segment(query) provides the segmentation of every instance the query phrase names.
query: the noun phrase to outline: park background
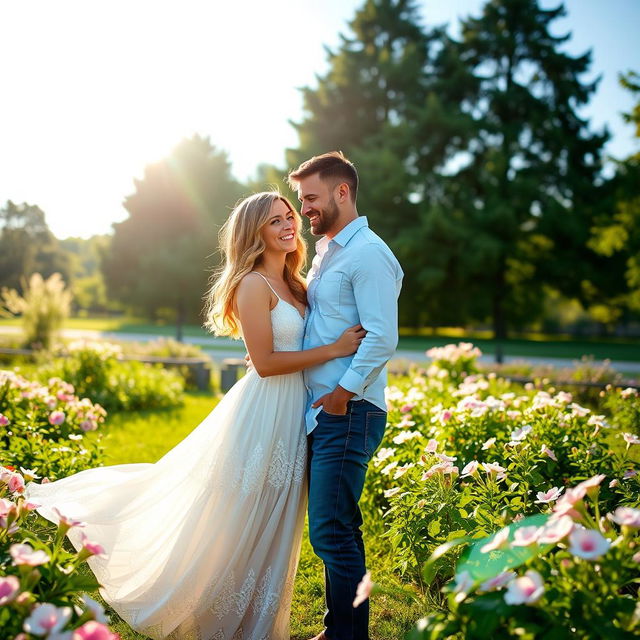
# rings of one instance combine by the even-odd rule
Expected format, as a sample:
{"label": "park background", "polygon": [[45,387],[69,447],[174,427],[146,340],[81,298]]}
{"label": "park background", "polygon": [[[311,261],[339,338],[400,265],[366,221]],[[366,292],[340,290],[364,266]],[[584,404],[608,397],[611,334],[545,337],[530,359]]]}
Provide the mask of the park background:
{"label": "park background", "polygon": [[[0,463],[55,478],[98,464],[157,460],[205,417],[220,397],[219,361],[244,354],[241,345],[207,335],[201,327],[202,296],[218,263],[217,232],[239,197],[273,186],[296,202],[284,181],[288,171],[314,154],[340,148],[357,166],[362,182],[357,207],[397,255],[406,273],[400,303],[401,341],[392,367],[389,434],[376,460],[364,500],[374,577],[384,588],[373,605],[375,639],[402,637],[423,614],[435,616],[415,637],[444,637],[442,623],[463,637],[483,637],[469,620],[481,620],[486,632],[544,637],[579,627],[578,638],[600,629],[606,637],[637,632],[637,587],[628,587],[634,560],[619,547],[603,570],[613,591],[588,561],[578,561],[558,579],[552,555],[526,560],[555,584],[547,590],[555,604],[526,615],[492,601],[493,619],[480,617],[487,599],[470,597],[466,613],[440,589],[455,575],[455,562],[425,569],[432,551],[464,534],[479,539],[512,522],[517,513],[539,518],[555,499],[533,502],[536,493],[606,475],[601,509],[637,508],[638,378],[640,347],[640,57],[636,43],[640,9],[636,2],[517,0],[426,2],[383,0],[294,4],[283,0],[270,3],[133,3],[29,2],[0,8],[7,29],[0,51],[15,63],[0,71],[12,94],[0,123],[0,281],[4,317],[0,319],[0,349],[6,371],[0,411],[14,431],[4,432]],[[317,633],[322,610],[321,570],[305,538],[293,614],[293,637],[302,640]],[[504,466],[499,474],[491,466],[481,487],[450,480],[475,459]],[[43,550],[58,538],[40,521],[30,523],[23,521]],[[213,377],[199,390],[193,364],[210,360]],[[96,587],[83,571],[64,597]],[[34,592],[41,603],[51,594],[45,574]],[[589,592],[600,598],[583,607],[574,594]],[[459,339],[482,347],[483,357],[469,344],[437,350]],[[105,408],[76,408],[76,395]],[[113,622],[123,638],[139,637],[120,622]],[[25,406],[46,389],[44,405]],[[14,569],[0,562],[0,578]],[[17,397],[12,389],[37,389]]]}

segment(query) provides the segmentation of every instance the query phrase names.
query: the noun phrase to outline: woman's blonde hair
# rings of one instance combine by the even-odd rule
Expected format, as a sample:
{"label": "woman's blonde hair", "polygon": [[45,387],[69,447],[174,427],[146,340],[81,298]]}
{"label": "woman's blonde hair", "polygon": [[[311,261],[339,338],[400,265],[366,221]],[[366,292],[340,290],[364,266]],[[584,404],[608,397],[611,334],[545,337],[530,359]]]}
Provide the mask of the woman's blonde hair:
{"label": "woman's blonde hair", "polygon": [[306,243],[300,233],[300,217],[288,199],[276,191],[257,193],[244,199],[237,204],[219,232],[219,246],[223,256],[223,265],[212,278],[212,284],[206,295],[205,320],[204,326],[218,335],[225,335],[237,338],[241,336],[240,326],[234,310],[234,299],[237,288],[243,277],[260,265],[265,247],[261,232],[269,219],[272,206],[279,199],[295,214],[296,237],[297,243],[296,250],[288,253],[285,260],[284,278],[295,298],[306,305],[307,300],[305,283],[301,273],[306,261]]}

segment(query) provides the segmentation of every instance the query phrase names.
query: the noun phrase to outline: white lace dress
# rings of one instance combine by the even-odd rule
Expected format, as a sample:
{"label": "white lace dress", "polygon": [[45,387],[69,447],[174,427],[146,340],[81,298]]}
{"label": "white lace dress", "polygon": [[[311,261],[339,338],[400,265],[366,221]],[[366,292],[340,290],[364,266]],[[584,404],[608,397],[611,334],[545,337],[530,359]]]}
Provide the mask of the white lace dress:
{"label": "white lace dress", "polygon": [[[289,619],[294,577],[297,564],[306,503],[306,441],[303,418],[306,393],[301,373],[260,378],[254,370],[241,379],[193,432],[155,464],[131,464],[91,469],[46,485],[30,484],[27,491],[28,498],[42,505],[37,511],[55,523],[54,505],[64,514],[88,523],[84,529],[72,529],[68,534],[75,547],[81,546],[81,532],[106,548],[106,558],[90,558],[89,564],[102,586],[101,595],[133,628],[154,639],[213,640],[289,640]],[[271,313],[275,350],[301,350],[304,322],[296,309],[281,299]]]}

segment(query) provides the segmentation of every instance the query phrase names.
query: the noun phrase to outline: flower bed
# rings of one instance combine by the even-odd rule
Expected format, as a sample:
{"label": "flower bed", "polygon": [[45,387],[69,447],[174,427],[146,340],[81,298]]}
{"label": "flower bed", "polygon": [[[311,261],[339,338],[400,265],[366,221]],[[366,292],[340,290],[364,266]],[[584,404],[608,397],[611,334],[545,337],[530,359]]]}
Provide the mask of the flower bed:
{"label": "flower bed", "polygon": [[93,576],[78,574],[78,568],[87,558],[104,552],[99,543],[84,538],[80,551],[68,551],[63,546],[65,534],[72,527],[82,527],[83,523],[72,520],[59,512],[60,524],[56,527],[42,525],[43,520],[33,512],[37,505],[26,501],[23,495],[25,479],[22,475],[4,467],[0,467],[0,628],[3,639],[30,640],[45,638],[49,640],[119,640],[108,628],[104,610],[100,604],[81,592],[97,589],[98,585]]}
{"label": "flower bed", "polygon": [[[620,529],[614,523],[623,518],[637,522],[640,488],[636,471],[640,402],[636,391],[610,388],[602,393],[597,406],[587,407],[576,403],[571,394],[551,388],[543,390],[516,385],[493,374],[479,375],[474,362],[480,352],[466,343],[430,351],[435,363],[425,372],[416,372],[388,389],[389,425],[384,442],[373,461],[364,504],[384,512],[385,534],[395,550],[396,568],[419,586],[429,606],[445,610],[421,622],[415,637],[444,638],[461,632],[464,637],[514,637],[526,628],[523,637],[549,637],[550,629],[558,627],[559,638],[569,631],[572,607],[582,611],[592,594],[598,593],[598,612],[573,623],[578,638],[604,615],[610,631],[615,629],[626,638],[637,590],[630,581],[640,574],[639,559],[632,551],[638,541],[629,522]],[[530,535],[530,552],[520,564],[501,560],[491,565],[494,576],[470,571],[467,550],[455,569],[462,549],[476,540],[495,540],[495,532],[502,531],[500,544],[512,547],[519,521],[529,516],[535,517],[518,536]],[[524,589],[540,595],[521,604],[495,593],[477,595],[475,590],[492,579],[509,594]],[[565,534],[550,547],[535,540],[534,531],[564,517]],[[603,550],[597,563],[573,553],[582,544]],[[539,613],[551,607],[561,592],[564,603],[557,614],[546,618]],[[594,493],[597,485],[590,514],[582,498]],[[568,505],[570,495],[577,507],[563,511],[553,505]],[[520,567],[520,574],[506,573]]]}
{"label": "flower bed", "polygon": [[89,442],[83,437],[86,432],[97,430],[103,423],[107,412],[101,406],[86,398],[79,399],[73,386],[58,378],[50,378],[46,384],[28,380],[13,372],[0,370],[0,465],[10,466],[14,469],[22,468],[28,480],[42,477],[52,480],[63,477],[82,470],[100,465],[102,461],[102,451],[98,437]]}

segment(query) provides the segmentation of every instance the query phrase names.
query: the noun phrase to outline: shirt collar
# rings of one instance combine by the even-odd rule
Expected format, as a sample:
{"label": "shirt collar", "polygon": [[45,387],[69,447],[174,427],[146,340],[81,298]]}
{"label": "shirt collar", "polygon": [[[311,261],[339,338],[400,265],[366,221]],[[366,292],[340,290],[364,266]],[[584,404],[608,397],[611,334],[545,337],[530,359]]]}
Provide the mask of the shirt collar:
{"label": "shirt collar", "polygon": [[332,241],[344,247],[359,230],[364,227],[368,227],[368,221],[366,216],[359,216],[345,226],[331,241],[325,236],[316,242],[316,252],[324,253],[330,242]]}

